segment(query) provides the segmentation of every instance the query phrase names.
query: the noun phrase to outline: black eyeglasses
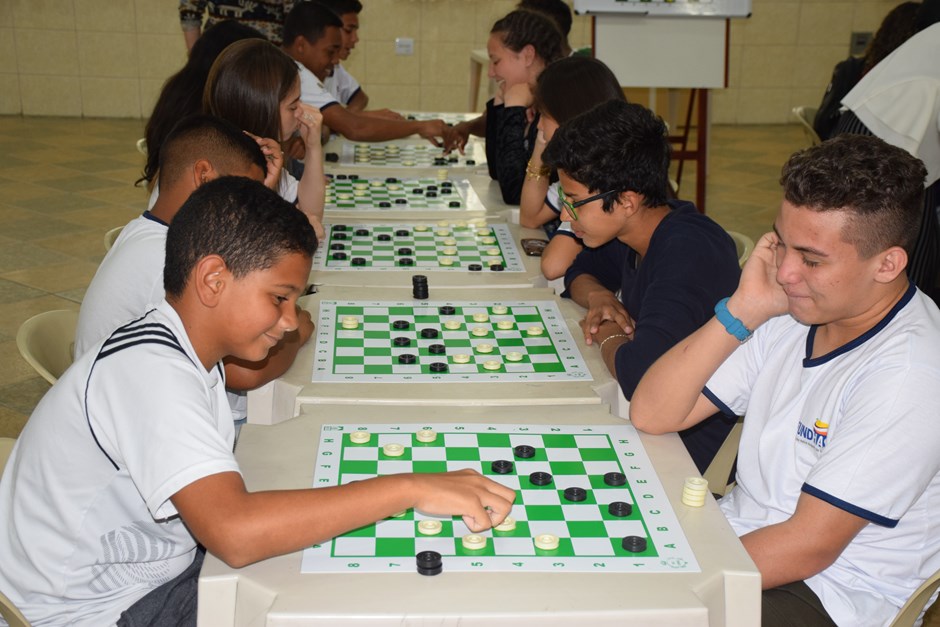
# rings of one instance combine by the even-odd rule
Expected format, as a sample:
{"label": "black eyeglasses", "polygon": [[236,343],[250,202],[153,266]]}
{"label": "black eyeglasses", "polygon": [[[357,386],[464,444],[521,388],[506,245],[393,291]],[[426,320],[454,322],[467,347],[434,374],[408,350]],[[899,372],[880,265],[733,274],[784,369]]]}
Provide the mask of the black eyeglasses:
{"label": "black eyeglasses", "polygon": [[613,194],[617,193],[617,190],[612,190],[600,193],[572,203],[567,198],[561,185],[559,185],[559,200],[571,216],[574,221],[578,221],[578,214],[576,209],[586,204],[599,199],[605,198]]}

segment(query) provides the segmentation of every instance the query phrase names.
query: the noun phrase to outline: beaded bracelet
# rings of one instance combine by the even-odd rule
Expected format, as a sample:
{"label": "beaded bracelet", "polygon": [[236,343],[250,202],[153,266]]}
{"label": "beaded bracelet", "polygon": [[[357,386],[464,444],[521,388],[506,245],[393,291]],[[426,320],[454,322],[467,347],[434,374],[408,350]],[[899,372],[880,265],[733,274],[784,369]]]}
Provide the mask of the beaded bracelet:
{"label": "beaded bracelet", "polygon": [[603,351],[604,346],[610,339],[617,338],[629,338],[630,336],[626,334],[614,334],[609,336],[602,341],[599,346],[599,351]]}

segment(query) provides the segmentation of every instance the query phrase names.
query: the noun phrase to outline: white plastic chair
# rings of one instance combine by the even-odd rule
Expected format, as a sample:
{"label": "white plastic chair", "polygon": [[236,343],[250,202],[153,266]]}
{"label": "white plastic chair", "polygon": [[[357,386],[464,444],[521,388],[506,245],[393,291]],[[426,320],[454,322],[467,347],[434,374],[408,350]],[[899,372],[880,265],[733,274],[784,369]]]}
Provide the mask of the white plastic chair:
{"label": "white plastic chair", "polygon": [[739,260],[739,265],[742,267],[753,250],[755,245],[753,240],[747,236],[741,233],[733,231],[727,231],[734,241]]}
{"label": "white plastic chair", "polygon": [[73,360],[74,342],[78,318],[78,310],[55,310],[38,314],[27,320],[19,327],[16,338],[16,345],[23,358],[49,383],[53,384],[71,364]]}
{"label": "white plastic chair", "polygon": [[807,138],[813,146],[820,144],[822,141],[820,137],[816,132],[813,126],[813,121],[818,110],[816,107],[798,106],[792,109],[792,113],[800,123]]}
{"label": "white plastic chair", "polygon": [[123,226],[113,228],[106,232],[104,236],[104,242],[105,252],[109,251],[118,237],[122,231]]}

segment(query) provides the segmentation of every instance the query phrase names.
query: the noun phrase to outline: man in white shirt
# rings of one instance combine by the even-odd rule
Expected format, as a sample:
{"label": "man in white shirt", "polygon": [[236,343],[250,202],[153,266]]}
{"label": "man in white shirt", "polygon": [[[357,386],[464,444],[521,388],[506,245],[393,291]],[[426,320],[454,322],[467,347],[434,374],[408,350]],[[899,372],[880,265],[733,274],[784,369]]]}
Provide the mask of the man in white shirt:
{"label": "man in white shirt", "polygon": [[872,136],[844,135],[795,154],[783,168],[784,199],[771,232],[761,238],[744,269],[736,293],[715,305],[716,317],[664,355],[646,372],[631,401],[631,419],[638,428],[655,434],[685,429],[717,411],[746,416],[740,445],[735,489],[719,503],[763,577],[763,625],[822,624],[888,625],[911,593],[940,567],[940,520],[933,509],[940,498],[940,431],[935,426],[940,410],[940,309],[908,280],[904,270],[919,226],[926,168],[908,153]]}

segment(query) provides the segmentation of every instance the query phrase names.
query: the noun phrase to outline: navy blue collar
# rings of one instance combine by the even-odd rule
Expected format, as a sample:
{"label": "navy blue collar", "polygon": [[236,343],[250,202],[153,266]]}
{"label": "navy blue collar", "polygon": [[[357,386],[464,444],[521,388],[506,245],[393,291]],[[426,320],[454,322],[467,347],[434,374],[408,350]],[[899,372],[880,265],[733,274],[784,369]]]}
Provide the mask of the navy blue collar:
{"label": "navy blue collar", "polygon": [[870,329],[858,337],[826,354],[816,358],[811,358],[815,336],[819,325],[811,325],[807,336],[805,357],[802,365],[807,368],[821,365],[860,346],[873,337],[887,326],[906,304],[910,302],[916,291],[916,286],[910,282],[907,290],[900,299],[885,316],[885,317]]}
{"label": "navy blue collar", "polygon": [[170,226],[165,222],[159,218],[155,216],[147,209],[142,215],[146,219],[153,221],[166,227]]}

